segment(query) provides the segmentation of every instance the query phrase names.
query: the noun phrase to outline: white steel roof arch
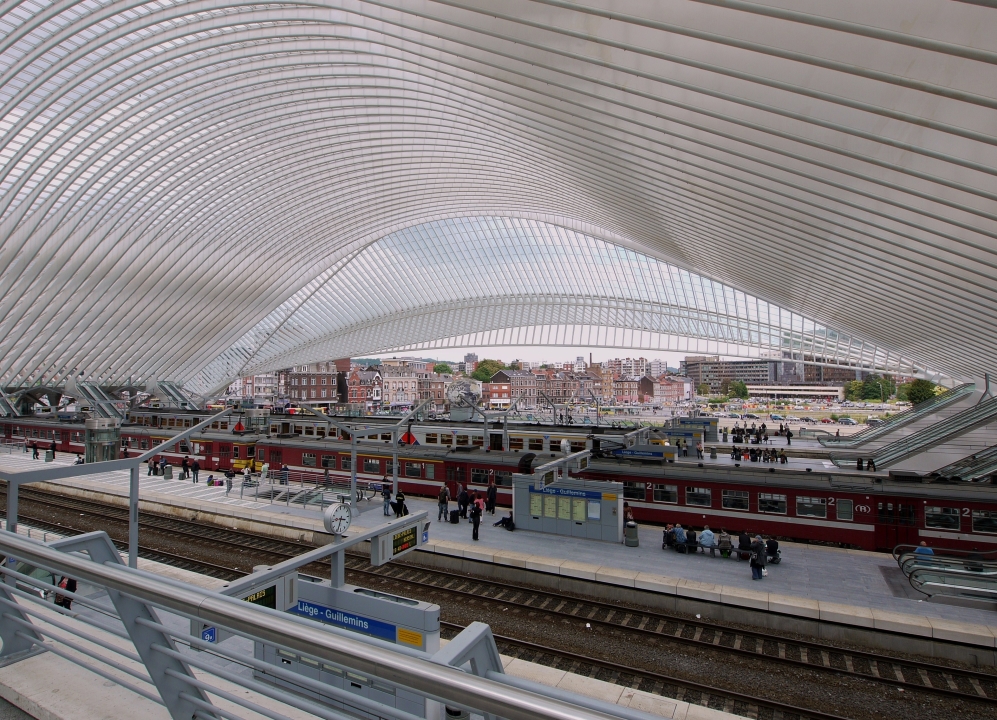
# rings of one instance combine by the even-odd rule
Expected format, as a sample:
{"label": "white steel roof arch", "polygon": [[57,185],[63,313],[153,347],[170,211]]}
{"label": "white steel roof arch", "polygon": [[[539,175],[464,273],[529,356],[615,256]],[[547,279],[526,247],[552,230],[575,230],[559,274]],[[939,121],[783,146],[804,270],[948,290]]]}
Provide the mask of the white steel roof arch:
{"label": "white steel roof arch", "polygon": [[[993,128],[995,47],[991,8],[930,1],[775,5],[674,0],[626,7],[599,1],[585,7],[561,0],[512,0],[499,8],[477,0],[358,0],[299,3],[159,2],[60,3],[26,0],[0,9],[0,384],[60,380],[72,371],[86,376],[190,379],[308,284],[381,237],[438,217],[545,216],[584,224],[688,268],[857,335],[917,364],[964,376],[979,371],[997,351],[997,340],[966,341],[994,312],[997,133]],[[931,333],[878,320],[905,317]]]}

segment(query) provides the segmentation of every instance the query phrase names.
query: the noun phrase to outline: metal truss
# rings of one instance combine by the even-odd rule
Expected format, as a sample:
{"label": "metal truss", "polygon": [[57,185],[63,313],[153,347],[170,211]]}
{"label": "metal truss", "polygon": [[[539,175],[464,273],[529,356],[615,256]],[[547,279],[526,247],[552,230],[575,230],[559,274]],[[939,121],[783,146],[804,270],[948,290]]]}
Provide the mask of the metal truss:
{"label": "metal truss", "polygon": [[924,371],[911,361],[822,326],[816,322],[670,264],[601,239],[546,222],[505,217],[446,219],[400,230],[371,245],[265,323],[266,332],[255,331],[220,363],[190,384],[206,390],[228,379],[224,369],[240,364],[246,375],[303,363],[314,357],[347,357],[367,353],[481,345],[547,345],[620,347],[818,361],[822,364],[854,366],[913,375]]}
{"label": "metal truss", "polygon": [[[997,351],[997,334],[989,331],[997,312],[997,134],[992,123],[997,104],[997,12],[989,4],[912,0],[814,6],[682,0],[623,6],[611,0],[574,3],[552,0],[327,0],[254,3],[219,0],[10,0],[0,3],[0,386],[61,385],[69,375],[112,386],[168,379],[203,387],[286,358],[316,359],[327,350],[435,347],[534,334],[543,344],[574,333],[592,343],[660,349],[795,348],[829,354],[831,361],[972,377],[987,371]],[[542,221],[633,252],[782,310],[778,320],[669,298],[631,288],[606,294],[590,272],[563,293],[451,293],[444,273],[428,303],[403,305],[394,326],[386,314],[308,315],[332,280],[400,233],[464,217]],[[511,275],[508,257],[491,256],[476,277],[496,282]],[[394,279],[376,270],[365,279],[374,298],[393,296]],[[558,255],[537,253],[552,278],[571,273]]]}

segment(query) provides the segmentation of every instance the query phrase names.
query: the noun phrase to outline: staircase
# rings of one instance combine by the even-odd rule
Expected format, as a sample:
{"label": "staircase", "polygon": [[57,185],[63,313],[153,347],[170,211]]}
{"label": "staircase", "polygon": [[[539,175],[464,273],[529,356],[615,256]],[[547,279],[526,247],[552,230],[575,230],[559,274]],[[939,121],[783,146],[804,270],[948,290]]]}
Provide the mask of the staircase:
{"label": "staircase", "polygon": [[975,383],[967,383],[956,387],[917,405],[906,411],[893,416],[875,426],[846,437],[818,437],[818,441],[825,447],[840,448],[851,448],[858,447],[908,425],[920,419],[951,405],[956,402],[971,395],[975,390]]}
{"label": "staircase", "polygon": [[893,442],[884,445],[869,452],[832,452],[829,457],[839,467],[854,465],[858,459],[873,460],[878,471],[915,455],[959,437],[973,430],[997,421],[997,398],[989,398],[960,412]]}

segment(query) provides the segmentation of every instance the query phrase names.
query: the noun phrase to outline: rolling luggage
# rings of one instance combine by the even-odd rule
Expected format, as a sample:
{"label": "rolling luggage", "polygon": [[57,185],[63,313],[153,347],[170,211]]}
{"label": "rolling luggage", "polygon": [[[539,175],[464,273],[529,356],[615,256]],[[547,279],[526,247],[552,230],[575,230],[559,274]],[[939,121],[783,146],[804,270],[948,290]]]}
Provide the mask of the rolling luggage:
{"label": "rolling luggage", "polygon": [[450,510],[449,517],[449,522],[452,524],[459,524],[460,520],[459,514],[459,510]]}

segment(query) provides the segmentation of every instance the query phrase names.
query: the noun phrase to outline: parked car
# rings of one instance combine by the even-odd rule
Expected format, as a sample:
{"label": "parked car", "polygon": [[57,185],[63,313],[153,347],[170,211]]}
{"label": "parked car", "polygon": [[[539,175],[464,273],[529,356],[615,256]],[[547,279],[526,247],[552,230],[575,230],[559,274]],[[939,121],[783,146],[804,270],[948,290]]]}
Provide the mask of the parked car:
{"label": "parked car", "polygon": [[747,413],[742,416],[746,419],[758,420],[761,419],[759,415],[752,413]]}
{"label": "parked car", "polygon": [[866,424],[873,427],[882,424],[884,421],[881,419],[872,417],[867,419]]}
{"label": "parked car", "polygon": [[785,420],[784,416],[780,414],[777,414],[773,413],[771,414],[770,415],[770,419],[774,421],[780,421]]}
{"label": "parked car", "polygon": [[791,415],[786,417],[786,421],[798,422],[801,421],[801,418]]}
{"label": "parked car", "polygon": [[728,413],[727,416],[729,418],[739,419],[742,417],[737,413]]}
{"label": "parked car", "polygon": [[813,417],[807,416],[802,416],[801,421],[805,423],[813,424],[817,422]]}
{"label": "parked car", "polygon": [[825,417],[823,418],[822,418],[820,422],[826,424],[830,424],[834,422],[831,418]]}
{"label": "parked car", "polygon": [[839,418],[838,423],[843,425],[854,426],[858,424],[854,419],[846,417],[842,417],[844,418]]}

